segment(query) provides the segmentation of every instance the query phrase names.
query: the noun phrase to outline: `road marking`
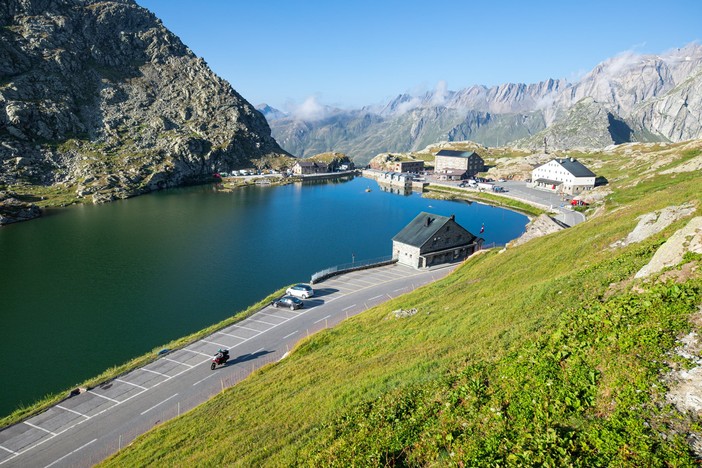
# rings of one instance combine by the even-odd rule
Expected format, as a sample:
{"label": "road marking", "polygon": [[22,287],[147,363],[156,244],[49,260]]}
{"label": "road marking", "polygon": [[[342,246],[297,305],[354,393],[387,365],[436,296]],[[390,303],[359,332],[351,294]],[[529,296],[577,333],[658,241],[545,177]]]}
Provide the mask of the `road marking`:
{"label": "road marking", "polygon": [[203,339],[199,341],[201,341],[205,343],[216,345],[222,348],[228,348],[228,346],[223,344]]}
{"label": "road marking", "polygon": [[257,334],[263,333],[260,331],[255,329],[242,326],[242,325],[235,324],[231,326],[233,326],[251,331],[257,332]]}
{"label": "road marking", "polygon": [[53,436],[55,436],[57,435],[53,432],[39,426],[33,424],[26,421],[23,423],[31,427],[45,432]]}
{"label": "road marking", "polygon": [[166,379],[170,379],[170,376],[144,367],[141,368],[141,370],[156,374],[168,378]]}
{"label": "road marking", "polygon": [[331,315],[328,315],[314,322],[314,324],[318,323],[331,317]]}
{"label": "road marking", "polygon": [[298,334],[298,330],[295,331],[289,334],[282,338],[283,340],[288,338],[296,334],[297,332]]}
{"label": "road marking", "polygon": [[173,395],[160,402],[146,410],[141,413],[141,415],[143,415],[162,404],[178,396],[178,393],[177,393]]}
{"label": "road marking", "polygon": [[199,380],[193,384],[193,386],[197,385],[202,382],[216,375],[216,374],[213,373],[208,376],[200,380]]}
{"label": "road marking", "polygon": [[402,287],[404,288],[400,288],[393,291],[393,292],[397,292],[402,291],[407,289],[407,287]]}
{"label": "road marking", "polygon": [[61,409],[75,414],[83,417],[87,419],[90,419],[90,416],[83,414],[69,408],[64,407],[59,404],[58,404],[55,406]]}
{"label": "road marking", "polygon": [[18,453],[11,450],[1,445],[0,444],[0,449],[2,449],[14,455],[18,455]]}
{"label": "road marking", "polygon": [[262,348],[261,348],[253,352],[252,355],[263,351],[265,350],[265,347],[264,347]]}
{"label": "road marking", "polygon": [[231,337],[238,339],[245,340],[247,340],[247,338],[245,338],[235,335],[223,332],[219,331],[221,332],[217,332],[217,333]]}
{"label": "road marking", "polygon": [[56,460],[50,464],[45,466],[45,468],[48,468],[60,462],[69,456],[81,450],[91,444],[98,440],[96,438],[72,451],[71,452]]}
{"label": "road marking", "polygon": [[368,299],[368,301],[370,301],[380,298],[384,296],[382,293],[381,295],[375,296],[371,298]]}
{"label": "road marking", "polygon": [[120,403],[119,401],[108,397],[103,395],[101,395],[90,390],[89,390],[86,392],[99,397],[100,397],[118,404]]}
{"label": "road marking", "polygon": [[168,358],[164,358],[165,360],[182,365],[192,368],[193,366],[189,364],[175,360]]}
{"label": "road marking", "polygon": [[137,387],[144,390],[147,390],[147,388],[127,381],[116,378],[115,381],[116,381]]}
{"label": "road marking", "polygon": [[211,355],[204,353],[194,350],[187,348],[182,348],[183,350],[198,354],[205,356],[211,357],[209,356]]}
{"label": "road marking", "polygon": [[353,308],[356,307],[356,304],[354,304],[352,305],[347,307],[343,309],[342,310],[343,313],[345,311]]}
{"label": "road marking", "polygon": [[251,318],[248,320],[261,323],[271,326],[276,325],[272,323],[271,323],[256,319]]}

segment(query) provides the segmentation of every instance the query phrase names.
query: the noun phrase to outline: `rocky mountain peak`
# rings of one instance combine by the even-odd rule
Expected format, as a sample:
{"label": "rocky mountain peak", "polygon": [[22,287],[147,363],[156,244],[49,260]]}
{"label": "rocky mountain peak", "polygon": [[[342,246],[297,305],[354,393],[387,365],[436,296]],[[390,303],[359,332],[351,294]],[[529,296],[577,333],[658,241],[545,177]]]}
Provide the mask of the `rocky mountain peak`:
{"label": "rocky mountain peak", "polygon": [[125,197],[151,190],[206,179],[214,172],[250,165],[252,160],[286,154],[272,138],[265,118],[227,83],[212,72],[204,61],[196,56],[150,12],[130,0],[5,0],[0,7],[0,177],[0,184],[11,186],[19,182],[43,185],[61,184],[96,202]]}

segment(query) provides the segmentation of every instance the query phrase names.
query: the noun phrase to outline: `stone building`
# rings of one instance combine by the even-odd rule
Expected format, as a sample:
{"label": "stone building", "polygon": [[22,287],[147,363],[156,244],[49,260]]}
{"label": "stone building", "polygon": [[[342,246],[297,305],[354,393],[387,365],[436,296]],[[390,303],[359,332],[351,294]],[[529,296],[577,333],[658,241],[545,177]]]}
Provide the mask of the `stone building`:
{"label": "stone building", "polygon": [[476,174],[485,170],[485,164],[483,159],[476,153],[472,151],[441,150],[435,155],[434,171],[436,176],[449,171],[465,171],[464,177],[474,177]]}
{"label": "stone building", "polygon": [[393,171],[400,173],[421,173],[424,169],[424,161],[420,160],[406,160],[404,161],[396,161],[393,165]]}
{"label": "stone building", "polygon": [[293,165],[292,170],[293,174],[298,175],[315,174],[328,172],[328,166],[324,163],[312,161],[298,161]]}
{"label": "stone building", "polygon": [[593,189],[595,185],[596,175],[581,163],[573,158],[559,158],[537,167],[532,172],[532,178],[531,187],[566,194],[575,195]]}
{"label": "stone building", "polygon": [[476,251],[481,249],[483,239],[472,234],[456,222],[453,215],[448,217],[422,212],[416,217],[401,231],[393,239],[393,256],[398,262],[418,269],[463,260]]}

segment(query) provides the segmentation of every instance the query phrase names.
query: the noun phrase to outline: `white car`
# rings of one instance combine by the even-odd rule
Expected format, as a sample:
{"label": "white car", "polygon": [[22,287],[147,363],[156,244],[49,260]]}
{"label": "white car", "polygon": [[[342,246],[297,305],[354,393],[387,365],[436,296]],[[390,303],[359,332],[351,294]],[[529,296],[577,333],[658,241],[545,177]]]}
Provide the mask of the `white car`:
{"label": "white car", "polygon": [[312,287],[308,285],[304,284],[296,284],[286,290],[286,294],[291,296],[298,297],[305,299],[314,296],[314,291]]}

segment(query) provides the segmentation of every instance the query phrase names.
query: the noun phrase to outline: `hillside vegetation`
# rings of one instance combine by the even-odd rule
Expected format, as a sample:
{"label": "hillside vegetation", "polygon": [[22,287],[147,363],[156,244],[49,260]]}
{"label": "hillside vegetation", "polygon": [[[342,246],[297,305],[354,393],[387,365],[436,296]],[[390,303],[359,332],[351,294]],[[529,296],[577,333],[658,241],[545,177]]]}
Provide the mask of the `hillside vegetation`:
{"label": "hillside vegetation", "polygon": [[[669,206],[690,203],[701,216],[702,184],[699,168],[701,142],[665,146],[627,145],[608,152],[575,155],[598,166],[597,173],[609,179],[612,191],[585,223],[501,252],[493,251],[474,256],[445,279],[395,299],[301,342],[289,357],[262,370],[198,408],[149,432],[104,464],[108,466],[235,466],[352,466],[387,465],[412,466],[524,466],[697,466],[697,459],[689,444],[689,434],[702,433],[695,413],[683,413],[669,403],[665,395],[674,382],[669,376],[672,369],[690,369],[694,361],[675,352],[679,339],[700,324],[702,296],[701,254],[688,252],[681,264],[645,279],[633,278],[671,234],[687,224],[690,218],[679,219],[654,236],[622,247],[611,246],[634,230],[640,216]],[[416,307],[418,314],[399,319],[391,311]]]}

